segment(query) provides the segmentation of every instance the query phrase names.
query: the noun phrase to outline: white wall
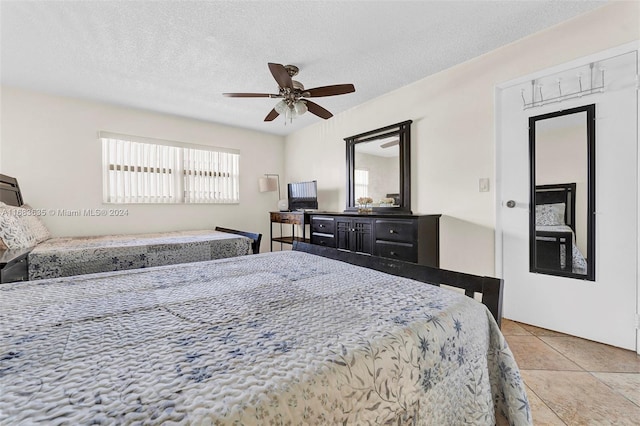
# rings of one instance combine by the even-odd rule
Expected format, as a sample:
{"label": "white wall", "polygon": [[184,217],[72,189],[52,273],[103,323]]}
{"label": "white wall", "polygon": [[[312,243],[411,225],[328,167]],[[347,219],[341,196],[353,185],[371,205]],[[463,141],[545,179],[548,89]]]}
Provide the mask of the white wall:
{"label": "white wall", "polygon": [[422,80],[294,133],[286,138],[285,159],[288,180],[318,179],[320,210],[342,211],[346,203],[345,172],[345,137],[406,120],[412,118],[412,210],[418,214],[441,213],[441,267],[484,275],[494,275],[495,194],[493,184],[489,192],[479,193],[478,178],[490,177],[493,183],[495,175],[494,87],[500,83],[640,38],[640,2],[614,2],[596,10]]}
{"label": "white wall", "polygon": [[[107,207],[123,207],[129,211],[128,217],[90,217],[48,216],[43,218],[54,236],[68,236],[150,232],[172,230],[211,229],[217,226],[231,227],[264,234],[262,250],[268,249],[269,224],[268,211],[277,209],[277,194],[258,192],[258,178],[265,173],[283,173],[284,137],[277,136],[189,119],[92,102],[54,96],[4,86],[1,93],[2,107],[0,139],[0,173],[17,177],[26,201],[34,208],[51,209],[91,209]],[[100,130],[133,135],[229,148],[240,149],[240,204],[232,205],[102,205],[101,145],[96,135]]]}

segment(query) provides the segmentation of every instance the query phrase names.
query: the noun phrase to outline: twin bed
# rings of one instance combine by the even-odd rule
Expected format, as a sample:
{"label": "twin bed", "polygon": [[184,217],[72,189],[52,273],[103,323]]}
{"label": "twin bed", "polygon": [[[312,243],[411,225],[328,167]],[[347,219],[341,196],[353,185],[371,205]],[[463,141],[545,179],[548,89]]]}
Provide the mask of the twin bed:
{"label": "twin bed", "polygon": [[[525,386],[499,327],[503,281],[298,243],[294,250],[156,267],[64,277],[0,285],[0,384],[4,392],[0,402],[0,424],[270,424],[357,425],[532,424]],[[465,294],[437,287],[442,284],[461,288]],[[480,293],[483,304],[473,298]]]}
{"label": "twin bed", "polygon": [[62,277],[92,273],[133,269],[209,260],[246,255],[252,253],[252,241],[248,238],[227,232],[212,230],[196,230],[192,231],[167,232],[148,234],[115,235],[88,237],[52,238],[36,245],[28,256],[29,280]]}
{"label": "twin bed", "polygon": [[5,245],[14,250],[29,250],[28,259],[28,280],[62,277],[93,273],[142,268],[233,257],[259,252],[261,234],[253,233],[218,227],[214,230],[202,230],[141,234],[113,235],[82,237],[60,237],[52,238],[39,216],[47,211],[33,209],[29,206],[25,206],[22,194],[16,179],[5,175],[0,176],[0,241],[5,241]]}

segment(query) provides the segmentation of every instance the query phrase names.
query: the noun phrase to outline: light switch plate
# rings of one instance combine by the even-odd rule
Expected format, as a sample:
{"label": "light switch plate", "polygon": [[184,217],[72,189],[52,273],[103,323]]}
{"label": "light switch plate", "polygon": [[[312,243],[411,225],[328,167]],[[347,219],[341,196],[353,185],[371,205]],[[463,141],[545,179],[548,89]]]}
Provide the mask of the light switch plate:
{"label": "light switch plate", "polygon": [[479,191],[482,192],[489,192],[490,183],[489,178],[480,178],[479,181]]}

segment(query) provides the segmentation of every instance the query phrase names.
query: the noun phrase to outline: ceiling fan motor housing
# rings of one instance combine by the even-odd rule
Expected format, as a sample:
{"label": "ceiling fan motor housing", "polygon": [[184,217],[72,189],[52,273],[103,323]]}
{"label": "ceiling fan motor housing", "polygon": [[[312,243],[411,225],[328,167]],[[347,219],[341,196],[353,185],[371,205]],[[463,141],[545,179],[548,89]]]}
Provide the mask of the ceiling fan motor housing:
{"label": "ceiling fan motor housing", "polygon": [[298,74],[299,70],[299,69],[297,66],[293,65],[285,65],[284,67],[287,71],[290,76],[293,77]]}

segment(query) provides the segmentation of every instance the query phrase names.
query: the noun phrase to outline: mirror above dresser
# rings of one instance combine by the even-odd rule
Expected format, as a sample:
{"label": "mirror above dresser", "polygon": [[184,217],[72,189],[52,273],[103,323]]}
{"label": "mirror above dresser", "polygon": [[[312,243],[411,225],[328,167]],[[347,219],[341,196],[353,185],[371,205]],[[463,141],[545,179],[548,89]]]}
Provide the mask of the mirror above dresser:
{"label": "mirror above dresser", "polygon": [[[345,138],[346,143],[347,185],[347,200],[346,211],[357,211],[363,204],[373,212],[389,214],[400,213],[411,214],[410,128],[412,120],[402,122]],[[368,198],[369,202],[357,202]]]}
{"label": "mirror above dresser", "polygon": [[439,268],[439,228],[440,214],[414,215],[411,211],[410,130],[412,121],[408,120],[346,138],[347,190],[347,203],[345,212],[325,212],[319,211],[308,214],[311,233],[310,243],[368,256],[399,260]]}

